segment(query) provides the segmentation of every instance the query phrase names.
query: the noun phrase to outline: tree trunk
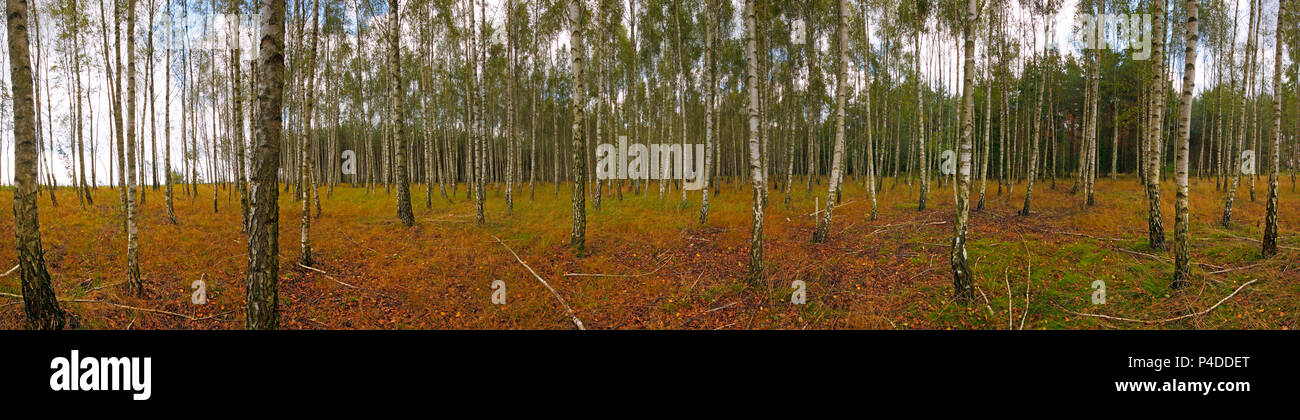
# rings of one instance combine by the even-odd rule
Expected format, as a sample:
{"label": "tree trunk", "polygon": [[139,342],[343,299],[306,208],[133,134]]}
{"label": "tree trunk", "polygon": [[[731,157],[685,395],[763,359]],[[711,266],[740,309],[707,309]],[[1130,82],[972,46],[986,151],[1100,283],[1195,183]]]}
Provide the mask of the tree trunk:
{"label": "tree trunk", "polygon": [[872,135],[872,113],[871,90],[872,81],[866,65],[872,55],[872,47],[870,41],[870,21],[864,1],[861,5],[861,12],[864,22],[863,30],[866,41],[866,54],[864,58],[863,75],[865,86],[863,93],[865,101],[864,110],[865,144],[865,168],[867,175],[868,190],[872,205],[869,220],[876,220],[878,215],[878,204],[876,195],[877,181],[874,146]]}
{"label": "tree trunk", "polygon": [[1190,285],[1191,278],[1189,225],[1190,223],[1188,181],[1190,126],[1196,77],[1197,44],[1199,44],[1198,19],[1199,6],[1197,0],[1186,0],[1187,19],[1185,31],[1186,42],[1185,53],[1186,57],[1179,115],[1178,134],[1176,147],[1175,180],[1176,185],[1174,257],[1174,277],[1171,288],[1177,289]]}
{"label": "tree trunk", "polygon": [[921,82],[920,63],[920,39],[923,28],[924,22],[921,12],[917,11],[914,33],[914,43],[913,64],[916,101],[917,127],[917,144],[918,156],[916,161],[919,165],[920,179],[920,191],[918,201],[918,211],[926,210],[929,188],[929,181],[928,172],[929,166],[926,156],[926,137],[924,104],[922,94],[923,86]]}
{"label": "tree trunk", "polygon": [[[171,69],[172,65],[171,54],[172,48],[169,44],[166,50],[165,81],[166,79],[164,94],[165,101],[164,112],[164,172],[166,216],[170,223],[177,224],[177,220],[174,209],[173,200],[173,181],[170,154],[170,105]],[[166,12],[171,22],[171,2],[167,2]],[[174,41],[170,36],[170,31],[167,39],[169,43]]]}
{"label": "tree trunk", "polygon": [[[1232,209],[1235,199],[1236,190],[1240,183],[1241,174],[1241,168],[1243,161],[1239,155],[1242,151],[1243,139],[1245,135],[1245,123],[1244,125],[1246,101],[1248,94],[1242,94],[1239,105],[1234,107],[1234,112],[1238,114],[1239,119],[1233,122],[1238,126],[1234,127],[1235,135],[1233,140],[1234,146],[1228,157],[1231,163],[1230,171],[1232,175],[1227,187],[1227,191],[1221,225],[1228,229],[1231,225]],[[1246,59],[1247,64],[1243,69],[1243,90],[1249,92],[1251,84],[1250,67],[1250,60]],[[1254,38],[1248,35],[1247,46],[1245,52],[1249,57],[1254,49]],[[1252,16],[1249,24],[1253,27],[1259,1],[1256,0],[1251,8]],[[1236,79],[1234,74],[1233,89],[1236,90]],[[1254,32],[1248,27],[1247,34]]]}
{"label": "tree trunk", "polygon": [[[143,296],[144,292],[138,261],[138,236],[136,216],[136,202],[135,198],[136,178],[132,175],[136,173],[136,161],[135,157],[136,143],[135,125],[136,121],[135,87],[136,83],[135,70],[135,36],[127,36],[127,71],[125,76],[127,80],[127,105],[125,129],[126,133],[126,206],[127,228],[127,281],[125,285],[128,292],[137,296]],[[127,1],[128,12],[127,23],[128,27],[127,34],[135,34],[135,0]]]}
{"label": "tree trunk", "polygon": [[33,81],[27,18],[28,6],[26,0],[8,0],[7,4],[10,77],[13,100],[14,154],[14,190],[13,203],[15,235],[20,279],[27,329],[60,330],[65,324],[64,312],[59,307],[43,257],[44,253],[39,228],[37,185],[37,150],[35,125],[36,113],[33,97]]}
{"label": "tree trunk", "polygon": [[[1262,256],[1266,258],[1274,256],[1278,253],[1277,239],[1278,235],[1278,183],[1279,179],[1282,131],[1281,118],[1283,111],[1283,91],[1281,78],[1283,55],[1283,31],[1281,25],[1285,20],[1286,16],[1285,0],[1279,0],[1278,13],[1278,22],[1275,43],[1275,66],[1273,74],[1273,100],[1275,104],[1273,114],[1273,139],[1270,152],[1267,156],[1270,165],[1269,172],[1269,192],[1267,197],[1265,223],[1262,241]],[[1196,0],[1189,0],[1193,4]],[[1189,28],[1189,39],[1191,33]]]}
{"label": "tree trunk", "polygon": [[391,68],[392,87],[394,138],[396,149],[394,156],[397,188],[397,216],[404,226],[410,227],[414,224],[414,220],[410,196],[410,184],[408,171],[407,140],[404,134],[404,100],[405,86],[402,81],[400,67],[400,41],[401,33],[399,5],[398,0],[390,0],[390,39]]}
{"label": "tree trunk", "polygon": [[969,220],[969,201],[974,115],[975,39],[974,30],[979,17],[976,0],[967,0],[967,10],[963,32],[964,38],[964,58],[962,91],[961,136],[957,146],[958,152],[956,187],[956,218],[950,258],[953,273],[954,299],[967,304],[975,299],[975,294],[973,277],[968,262],[966,245]]}
{"label": "tree trunk", "polygon": [[[710,176],[714,151],[715,134],[714,119],[714,109],[716,102],[716,93],[717,89],[715,60],[714,55],[715,9],[714,0],[704,0],[706,4],[705,41],[705,58],[704,65],[706,89],[704,109],[705,141],[704,172],[695,175],[702,178],[702,188],[701,205],[699,221],[701,225],[707,224],[709,209],[710,187]],[[787,182],[786,195],[786,201],[789,199]]]}
{"label": "tree trunk", "polygon": [[764,207],[762,191],[766,188],[763,177],[759,134],[759,84],[757,42],[757,20],[755,14],[756,0],[746,0],[744,13],[746,30],[746,59],[747,63],[746,86],[748,101],[748,165],[753,193],[750,256],[747,276],[752,285],[760,285],[764,278],[763,255],[763,229]]}
{"label": "tree trunk", "polygon": [[583,0],[569,0],[567,7],[567,18],[570,31],[572,86],[571,103],[571,155],[573,175],[572,190],[572,226],[569,246],[579,256],[583,256],[585,252],[586,215],[585,200],[585,187],[586,179],[584,141],[584,130],[585,78],[584,69],[585,47],[583,43],[584,26],[582,20]]}
{"label": "tree trunk", "polygon": [[845,131],[844,127],[847,73],[847,0],[839,0],[838,9],[836,66],[835,111],[835,141],[831,165],[831,170],[825,209],[812,238],[813,243],[823,242],[827,239],[835,205],[839,196],[840,185],[843,175],[843,163],[845,150]]}
{"label": "tree trunk", "polygon": [[250,217],[246,322],[247,329],[277,329],[279,325],[278,299],[279,261],[278,236],[278,185],[277,174],[280,164],[280,158],[284,61],[283,49],[285,24],[284,0],[263,0],[260,4],[260,30],[257,85],[258,89],[258,116],[254,139],[255,143],[250,194]]}
{"label": "tree trunk", "polygon": [[[1159,184],[1161,167],[1159,138],[1161,135],[1164,105],[1164,94],[1163,89],[1166,83],[1162,66],[1164,59],[1164,30],[1155,31],[1153,36],[1151,61],[1152,65],[1150,115],[1147,134],[1147,149],[1145,158],[1147,162],[1146,189],[1149,206],[1148,217],[1148,228],[1149,244],[1152,249],[1163,250],[1167,248],[1162,220]],[[1165,11],[1164,0],[1154,0],[1153,28],[1164,28]]]}
{"label": "tree trunk", "polygon": [[[986,90],[985,115],[983,139],[983,147],[980,159],[980,186],[979,197],[976,206],[976,211],[983,211],[986,202],[987,178],[991,149],[990,145],[991,125],[993,110],[993,104],[992,100],[993,94],[992,60],[990,54],[986,54],[986,65],[985,69],[986,83]],[[993,36],[992,14],[990,10],[990,18],[988,24],[988,47],[991,51]]]}
{"label": "tree trunk", "polygon": [[[1030,147],[1028,157],[1028,170],[1026,173],[1026,193],[1023,207],[1019,214],[1026,217],[1030,215],[1031,207],[1031,202],[1035,178],[1037,174],[1038,158],[1038,147],[1041,130],[1041,109],[1043,104],[1043,100],[1045,87],[1046,71],[1042,64],[1042,57],[1036,57],[1039,64],[1039,72],[1036,93],[1037,99],[1034,106],[1033,115],[1033,131],[1030,138]],[[1038,56],[1036,49],[1034,55]]]}

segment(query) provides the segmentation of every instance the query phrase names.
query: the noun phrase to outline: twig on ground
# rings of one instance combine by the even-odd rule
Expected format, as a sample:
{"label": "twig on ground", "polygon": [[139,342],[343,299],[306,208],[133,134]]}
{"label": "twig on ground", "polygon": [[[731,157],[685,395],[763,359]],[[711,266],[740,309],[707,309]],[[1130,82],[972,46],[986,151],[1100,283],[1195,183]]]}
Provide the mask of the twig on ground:
{"label": "twig on ground", "polygon": [[95,291],[125,283],[125,281],[121,281],[123,282],[117,282],[103,285],[99,286],[89,289],[89,291]]}
{"label": "twig on ground", "polygon": [[296,263],[296,265],[302,268],[308,269],[322,274],[328,275],[329,274],[320,269],[305,265],[301,263]]}
{"label": "twig on ground", "polygon": [[1123,252],[1146,257],[1163,261],[1169,261],[1170,258],[1136,251],[1129,250],[1124,248],[1114,248]]}
{"label": "twig on ground", "polygon": [[6,277],[8,276],[17,270],[20,266],[21,265],[16,264],[16,265],[4,273],[0,274],[0,278]]}
{"label": "twig on ground", "polygon": [[[365,290],[357,286],[344,282],[320,269],[304,265],[300,263],[295,263],[300,267],[320,273],[329,279],[339,284],[352,289],[361,290]],[[395,297],[381,292],[375,292],[375,294],[392,299],[396,299]]]}
{"label": "twig on ground", "polygon": [[[154,313],[170,315],[183,318],[190,321],[196,321],[210,319],[232,312],[228,311],[211,315],[204,317],[195,317],[188,315],[175,312],[157,309],[132,306],[104,300],[60,298],[57,300],[61,302],[78,303],[95,303],[107,305],[123,309],[135,310]],[[4,292],[0,292],[0,296],[21,299],[22,295],[13,294]]]}
{"label": "twig on ground", "polygon": [[707,310],[705,313],[709,313],[723,309],[733,306],[739,303],[738,301],[734,302],[718,307]]}
{"label": "twig on ground", "polygon": [[1257,263],[1251,265],[1231,268],[1227,268],[1215,271],[1209,272],[1209,274],[1220,274],[1235,271],[1252,268],[1260,265],[1263,263]]}
{"label": "twig on ground", "polygon": [[986,307],[990,315],[990,317],[995,316],[991,307],[991,303],[987,296],[977,284],[976,289],[982,296],[986,303]]}
{"label": "twig on ground", "polygon": [[570,277],[640,277],[652,274],[658,271],[664,267],[664,264],[659,264],[658,267],[651,271],[642,273],[629,275],[625,274],[613,274],[591,273],[567,273],[563,276]]}
{"label": "twig on ground", "polygon": [[1068,235],[1072,236],[1085,237],[1099,240],[1114,241],[1127,241],[1127,239],[1118,238],[1100,237],[1079,233],[1070,232],[1062,231],[1050,231],[1053,233]]}
{"label": "twig on ground", "polygon": [[1020,331],[1024,329],[1024,325],[1027,317],[1030,301],[1030,292],[1032,284],[1032,260],[1029,260],[1027,270],[1027,279],[1025,299],[1025,308],[1022,314],[1019,327]]}
{"label": "twig on ground", "polygon": [[1184,315],[1176,317],[1157,320],[1150,320],[1127,318],[1101,314],[1083,313],[1072,311],[1057,303],[1052,303],[1066,312],[1078,316],[1092,317],[1110,320],[1129,322],[1152,324],[1170,322],[1204,315],[1212,311],[1226,301],[1234,296],[1245,287],[1258,281],[1258,279],[1253,279],[1237,287],[1234,291],[1217,302],[1213,305],[1199,312]]}
{"label": "twig on ground", "polygon": [[[834,207],[839,208],[844,207],[855,202],[856,202],[856,200],[852,200],[847,202],[838,204]],[[816,210],[812,213],[807,214],[806,216],[814,216],[818,214],[823,213],[826,211],[824,208]]]}
{"label": "twig on ground", "polygon": [[1013,323],[1014,315],[1012,306],[1012,302],[1013,298],[1011,294],[1011,289],[1009,281],[1009,267],[1004,269],[1004,282],[1006,285],[1007,294],[1008,298],[1007,304],[1008,310],[1008,330],[1011,330],[1014,324]]}
{"label": "twig on ground", "polygon": [[495,235],[491,235],[494,239],[509,251],[521,265],[523,265],[529,272],[533,274],[536,279],[552,293],[567,312],[570,317],[579,330],[585,330],[583,323],[575,314],[560,294],[547,282],[522,260],[514,250]]}
{"label": "twig on ground", "polygon": [[[1252,238],[1229,234],[1227,236],[1232,238],[1259,243],[1261,242],[1261,240]],[[1300,248],[1291,247],[1279,245],[1277,247],[1281,249],[1300,250]]]}

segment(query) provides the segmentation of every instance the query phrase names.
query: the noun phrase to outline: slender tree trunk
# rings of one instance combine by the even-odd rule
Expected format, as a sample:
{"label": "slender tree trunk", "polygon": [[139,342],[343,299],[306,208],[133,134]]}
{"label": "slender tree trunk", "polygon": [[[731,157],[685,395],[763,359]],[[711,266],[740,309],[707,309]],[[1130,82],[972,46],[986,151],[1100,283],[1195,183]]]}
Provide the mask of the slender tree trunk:
{"label": "slender tree trunk", "polygon": [[1042,57],[1035,51],[1036,60],[1039,64],[1038,68],[1039,72],[1036,93],[1037,99],[1034,106],[1033,115],[1033,131],[1030,140],[1030,147],[1028,157],[1028,170],[1026,174],[1026,193],[1023,207],[1019,214],[1023,216],[1029,216],[1031,211],[1031,202],[1034,184],[1038,169],[1039,141],[1041,133],[1041,109],[1043,105],[1043,101],[1045,86],[1045,80],[1047,76]]}
{"label": "slender tree trunk", "polygon": [[394,137],[396,149],[394,156],[397,188],[397,215],[402,224],[408,227],[414,225],[414,220],[410,197],[410,183],[408,169],[407,141],[404,131],[405,122],[404,107],[405,86],[401,77],[400,64],[400,49],[401,28],[399,6],[399,0],[390,0],[389,42],[390,42],[392,88]]}
{"label": "slender tree trunk", "polygon": [[[710,170],[713,164],[714,144],[716,136],[714,122],[714,109],[716,102],[716,94],[717,88],[715,59],[714,55],[715,9],[714,0],[704,0],[706,4],[705,41],[705,58],[704,65],[706,89],[704,109],[705,141],[704,172],[697,174],[697,182],[702,180],[701,203],[699,222],[702,226],[708,222],[710,190]],[[786,198],[788,200],[788,183]]]}
{"label": "slender tree trunk", "polygon": [[918,201],[918,211],[926,210],[929,188],[929,179],[928,172],[929,166],[926,155],[926,139],[925,114],[922,93],[923,86],[921,82],[920,63],[921,48],[920,40],[925,18],[918,13],[914,31],[914,49],[913,60],[916,103],[917,125],[917,149],[919,154],[917,160],[920,177],[920,191]]}
{"label": "slender tree trunk", "polygon": [[750,257],[748,268],[748,278],[752,285],[760,285],[764,278],[763,243],[764,207],[762,191],[766,188],[763,177],[759,133],[759,74],[758,69],[756,4],[757,0],[746,0],[744,12],[746,31],[746,58],[747,64],[746,87],[748,99],[748,164],[753,193]]}
{"label": "slender tree trunk", "polygon": [[[865,136],[865,159],[864,163],[867,174],[868,193],[872,204],[869,220],[876,220],[878,215],[878,204],[876,195],[877,187],[877,171],[874,147],[872,135],[872,109],[871,92],[872,78],[869,73],[864,69],[868,66],[864,65],[863,75],[865,86],[863,90],[865,115],[863,125],[866,131]],[[872,54],[872,46],[870,42],[870,19],[864,1],[861,5],[861,13],[864,21],[863,28],[864,39],[867,39],[866,52],[863,62],[869,61]]]}
{"label": "slender tree trunk", "polygon": [[583,107],[585,103],[585,76],[584,69],[585,47],[583,42],[584,26],[582,20],[583,0],[569,0],[567,6],[567,18],[570,31],[572,88],[571,103],[571,156],[573,172],[572,193],[572,227],[569,245],[578,256],[584,256],[585,250],[586,215],[585,194],[586,174],[584,144],[584,116]]}
{"label": "slender tree trunk", "polygon": [[252,184],[250,190],[250,224],[248,250],[248,275],[246,295],[246,329],[277,329],[279,325],[278,298],[279,265],[278,232],[278,185],[277,174],[280,164],[280,158],[284,61],[283,53],[285,22],[284,0],[261,0],[259,13],[260,19],[258,68],[261,74],[256,78],[258,87],[258,115],[255,136],[254,158],[252,164]]}
{"label": "slender tree trunk", "polygon": [[[1149,206],[1148,217],[1148,228],[1149,244],[1152,249],[1163,250],[1167,248],[1162,220],[1159,183],[1161,167],[1159,138],[1161,135],[1165,98],[1163,89],[1166,83],[1162,66],[1164,62],[1164,30],[1158,30],[1153,35],[1151,62],[1152,66],[1151,105],[1147,141],[1148,146],[1146,156],[1148,171],[1146,177],[1146,187]],[[1154,0],[1153,28],[1164,28],[1165,10],[1164,0]]]}
{"label": "slender tree trunk", "polygon": [[313,263],[312,249],[310,240],[312,187],[315,183],[312,170],[313,160],[314,127],[317,48],[319,33],[319,0],[315,0],[312,9],[310,46],[305,58],[301,73],[305,79],[304,88],[305,99],[302,104],[301,127],[303,140],[300,146],[300,158],[298,179],[302,186],[300,190],[301,210],[300,245],[301,253],[299,263],[310,267]]}
{"label": "slender tree trunk", "polygon": [[[172,62],[171,55],[172,48],[169,44],[166,49],[165,73],[164,102],[164,122],[163,126],[164,138],[164,172],[166,216],[170,223],[177,224],[177,218],[175,214],[173,202],[173,181],[170,154],[170,141],[171,137],[170,122],[170,88],[172,84],[171,73]],[[169,1],[166,8],[166,12],[170,22],[171,18],[171,2]],[[167,41],[169,43],[173,42],[169,30]]]}
{"label": "slender tree trunk", "polygon": [[65,324],[64,312],[59,307],[43,257],[44,253],[39,228],[37,185],[37,150],[35,125],[36,113],[33,97],[33,81],[29,42],[28,7],[26,0],[8,0],[6,9],[10,74],[13,103],[14,151],[14,186],[13,204],[16,251],[27,329],[60,330]]}
{"label": "slender tree trunk", "polygon": [[[986,200],[987,182],[991,148],[990,146],[991,124],[993,112],[993,104],[992,100],[994,83],[992,73],[992,60],[990,54],[986,54],[986,64],[985,68],[986,84],[986,90],[985,115],[983,139],[983,149],[980,155],[980,187],[979,196],[975,210],[980,211],[984,210]],[[993,39],[992,13],[990,10],[988,28],[987,47],[991,50]]]}
{"label": "slender tree trunk", "polygon": [[[135,183],[136,165],[135,153],[136,147],[136,134],[135,127],[136,119],[135,88],[136,82],[135,73],[135,36],[127,36],[127,71],[125,77],[127,81],[126,99],[127,105],[125,128],[126,136],[126,187],[127,247],[127,281],[125,285],[128,292],[137,296],[143,296],[144,292],[138,261],[138,236],[136,216]],[[128,0],[127,34],[135,34],[135,0]]]}
{"label": "slender tree trunk", "polygon": [[825,209],[812,238],[813,243],[823,242],[827,239],[835,205],[839,196],[841,182],[844,168],[845,138],[844,126],[847,76],[847,10],[847,0],[838,0],[838,9],[836,66],[835,115],[835,141],[831,165],[831,170]]}
{"label": "slender tree trunk", "polygon": [[[505,198],[508,215],[513,215],[514,206],[513,196],[515,173],[516,124],[515,117],[515,73],[516,69],[514,43],[512,31],[514,26],[513,17],[514,4],[512,0],[507,0],[505,5],[506,9],[506,25],[505,32],[507,57],[506,62],[506,73],[504,77],[507,83],[507,120],[505,140],[506,144],[506,174],[505,178],[506,188]],[[398,0],[391,0],[394,5]]]}
{"label": "slender tree trunk", "polygon": [[[1269,192],[1267,197],[1265,223],[1262,241],[1262,257],[1267,258],[1274,256],[1278,253],[1277,239],[1278,235],[1278,195],[1282,131],[1281,117],[1283,112],[1284,101],[1281,75],[1283,71],[1283,34],[1282,23],[1286,18],[1285,0],[1279,0],[1278,13],[1278,20],[1275,43],[1275,65],[1273,75],[1273,101],[1275,105],[1273,113],[1273,141],[1268,155],[1269,169]],[[1189,0],[1193,4],[1196,0]],[[1189,28],[1189,38],[1191,33]]]}
{"label": "slender tree trunk", "polygon": [[[1243,93],[1240,100],[1239,106],[1233,109],[1240,116],[1235,122],[1234,148],[1229,154],[1232,175],[1228,185],[1221,225],[1225,228],[1231,227],[1232,208],[1235,200],[1236,190],[1240,183],[1242,173],[1241,168],[1243,161],[1238,154],[1242,152],[1243,138],[1246,134],[1244,121],[1246,110],[1246,102],[1250,86],[1253,86],[1249,63],[1253,60],[1247,59],[1246,65],[1243,69]],[[1253,56],[1254,44],[1254,38],[1248,35],[1247,46],[1245,53],[1248,57]],[[1255,23],[1255,15],[1258,9],[1259,0],[1255,0],[1251,8],[1252,16],[1249,23],[1252,27]],[[1233,90],[1235,91],[1236,83],[1234,74]],[[1248,27],[1248,34],[1254,31]]]}
{"label": "slender tree trunk", "polygon": [[953,272],[954,297],[958,302],[969,303],[975,299],[973,275],[970,271],[966,246],[969,221],[969,200],[974,116],[975,40],[974,30],[979,18],[979,11],[975,0],[967,0],[967,10],[963,32],[964,38],[964,58],[962,91],[961,136],[957,146],[958,154],[956,188],[956,219],[950,259]]}
{"label": "slender tree trunk", "polygon": [[1193,93],[1195,89],[1197,49],[1199,43],[1198,20],[1199,5],[1197,0],[1186,0],[1187,18],[1185,32],[1186,41],[1185,53],[1186,57],[1179,115],[1178,135],[1176,149],[1175,179],[1176,187],[1174,256],[1174,279],[1170,288],[1178,289],[1189,285],[1191,277],[1189,223],[1190,225],[1188,182],[1190,127],[1193,103]]}

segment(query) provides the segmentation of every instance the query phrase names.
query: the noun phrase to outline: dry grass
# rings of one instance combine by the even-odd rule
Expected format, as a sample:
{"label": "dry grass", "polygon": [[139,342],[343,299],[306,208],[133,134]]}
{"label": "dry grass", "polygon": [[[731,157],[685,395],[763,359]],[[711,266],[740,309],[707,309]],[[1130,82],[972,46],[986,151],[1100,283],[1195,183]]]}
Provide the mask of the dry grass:
{"label": "dry grass", "polygon": [[[499,236],[562,295],[588,329],[1007,328],[1009,318],[1030,328],[1295,328],[1300,320],[1300,252],[1284,249],[1277,258],[1259,260],[1259,243],[1236,238],[1260,238],[1266,180],[1257,184],[1258,200],[1251,203],[1245,184],[1239,192],[1232,230],[1217,227],[1223,201],[1212,180],[1197,181],[1192,192],[1192,254],[1199,266],[1193,288],[1170,291],[1171,264],[1116,249],[1146,252],[1146,199],[1132,178],[1098,181],[1098,205],[1085,209],[1063,179],[1053,191],[1045,181],[1035,189],[1035,215],[1015,216],[1023,201],[1023,183],[1009,199],[990,184],[987,209],[972,216],[970,253],[980,289],[990,302],[963,306],[950,301],[949,247],[953,207],[951,185],[932,188],[929,211],[917,212],[907,185],[884,181],[878,221],[867,221],[871,201],[855,180],[849,180],[828,243],[811,245],[813,198],[796,179],[791,209],[784,208],[780,191],[770,193],[766,238],[767,286],[756,290],[742,280],[747,259],[751,193],[728,184],[714,200],[709,225],[698,226],[698,193],[683,205],[679,191],[660,199],[653,183],[648,198],[625,192],[621,202],[606,191],[602,210],[589,210],[588,257],[576,258],[567,249],[570,211],[566,185],[556,198],[552,185],[538,185],[534,201],[518,186],[514,216],[506,214],[500,189],[489,190],[487,224],[477,226],[463,187],[450,205],[435,194],[432,209],[425,209],[424,186],[413,187],[418,225],[406,230],[397,223],[392,196],[341,186],[329,198],[321,190],[325,214],[313,223],[312,240],[317,271],[298,268],[299,205],[282,193],[280,302],[283,328],[444,329],[568,329],[574,324],[556,299],[491,236]],[[115,285],[123,280],[125,248],[115,190],[99,188],[94,206],[82,211],[70,190],[60,189],[57,209],[42,196],[41,218],[46,257],[58,295],[68,299],[97,299],[189,315],[197,320],[88,302],[64,302],[79,329],[242,329],[246,236],[239,232],[238,198],[227,189],[218,190],[220,212],[212,214],[212,188],[202,187],[198,199],[177,196],[178,226],[165,222],[162,191],[149,190],[141,215],[141,268],[149,295],[142,299],[125,296]],[[1146,319],[1166,318],[1203,310],[1251,278],[1260,280],[1207,315],[1164,324],[1140,325],[1073,316],[1060,309]],[[1281,245],[1300,248],[1300,197],[1283,178]],[[23,310],[16,300],[0,297],[0,328],[20,328]],[[1162,195],[1167,236],[1172,240],[1174,189],[1166,183]],[[207,279],[209,305],[190,304],[191,281]],[[792,281],[803,280],[808,284],[807,305],[789,304]],[[1107,282],[1107,305],[1092,305],[1090,284],[1097,279]],[[494,306],[490,301],[494,279],[507,283],[508,304]],[[18,278],[0,277],[0,292],[18,293]],[[2,247],[0,261],[14,261],[13,247]],[[0,230],[11,229],[12,215],[0,214]],[[569,276],[565,273],[607,274],[620,276]],[[1218,274],[1208,272],[1236,267],[1249,267]]]}

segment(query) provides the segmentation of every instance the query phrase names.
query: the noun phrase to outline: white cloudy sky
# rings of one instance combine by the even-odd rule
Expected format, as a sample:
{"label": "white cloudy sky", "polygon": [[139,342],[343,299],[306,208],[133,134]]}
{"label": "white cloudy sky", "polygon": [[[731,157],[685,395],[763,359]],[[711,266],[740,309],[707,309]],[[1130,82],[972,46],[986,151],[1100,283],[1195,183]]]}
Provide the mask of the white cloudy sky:
{"label": "white cloudy sky", "polygon": [[[102,74],[82,74],[82,85],[90,89],[94,118],[86,129],[95,131],[94,136],[99,160],[95,162],[100,184],[107,182],[109,173],[108,144],[111,122],[109,118],[107,93],[102,87]],[[46,40],[45,56],[47,62],[42,74],[49,78],[51,85],[49,107],[55,121],[54,137],[67,150],[68,136],[67,117],[70,106],[64,70],[51,66],[62,59],[50,49]],[[4,129],[0,136],[0,179],[6,184],[12,183],[13,142],[12,121],[8,113],[12,105],[6,104],[1,107],[6,110],[0,125]],[[181,115],[180,102],[176,89],[172,89],[172,110],[173,118],[170,128],[173,138],[172,159],[174,167],[179,167],[181,152],[176,140],[180,135],[180,120],[174,117]],[[1078,0],[1066,0],[1054,18],[1056,28],[1072,28],[1075,23]],[[63,155],[57,153],[54,157],[55,173],[61,185],[69,185],[70,177],[67,168],[71,161]],[[935,54],[942,54],[945,62],[955,60],[957,50],[953,44],[945,48],[924,48],[923,58],[936,58]],[[83,48],[93,61],[100,62],[102,58],[98,39],[89,39]],[[487,0],[489,18],[498,22],[502,19],[501,6],[506,0]],[[1261,62],[1266,70],[1271,69],[1272,51],[1272,37],[1261,36],[1266,46]],[[163,93],[165,86],[158,85],[154,100],[160,120],[164,104]],[[1249,15],[1249,2],[1245,2],[1239,12],[1243,25],[1238,31],[1243,41],[1246,29],[1244,24]],[[1057,30],[1054,40],[1057,45],[1068,45],[1071,34],[1069,30]],[[55,36],[55,27],[49,22],[42,22],[42,35],[47,41]],[[1264,34],[1270,34],[1275,24],[1275,13],[1263,19]],[[189,121],[210,127],[211,115],[190,116]],[[0,76],[5,98],[9,95],[9,73],[5,71]],[[1198,86],[1206,86],[1211,71],[1198,71]],[[1197,68],[1207,69],[1206,55],[1203,48]],[[155,81],[164,83],[163,69],[159,65],[155,72]],[[0,54],[0,68],[8,69],[8,54]],[[1276,0],[1265,0],[1264,10],[1276,10]],[[1035,48],[1041,50],[1047,41],[1046,36],[1039,36]],[[568,34],[561,34],[559,41],[560,47],[567,47]],[[1009,13],[1020,16],[1028,16],[1017,5]],[[98,13],[92,9],[91,25],[98,25]],[[163,133],[159,132],[157,137],[159,151],[161,155]],[[743,0],[731,0],[738,10],[743,9]],[[944,80],[954,91],[959,80]],[[933,75],[936,70],[923,64],[925,73]],[[150,128],[146,127],[144,136],[148,140]],[[144,86],[138,86],[139,93],[144,96]],[[7,39],[7,35],[0,30],[0,39]],[[144,71],[142,59],[139,63],[139,71]],[[48,112],[43,103],[41,112]],[[1033,36],[1026,32],[1025,38]],[[160,123],[158,130],[164,130]],[[201,135],[206,136],[207,128]],[[253,52],[247,51],[249,58]],[[825,48],[824,41],[819,43]],[[1181,71],[1181,65],[1175,68]],[[404,30],[411,31],[409,26]]]}

